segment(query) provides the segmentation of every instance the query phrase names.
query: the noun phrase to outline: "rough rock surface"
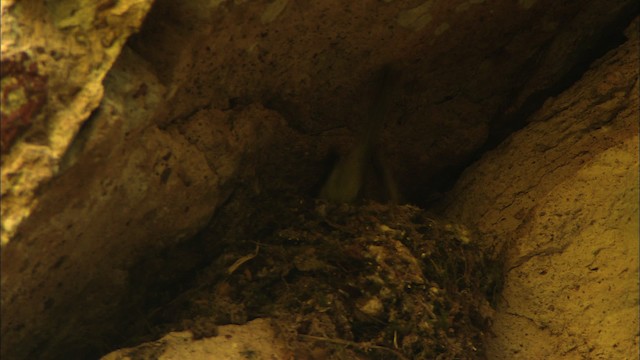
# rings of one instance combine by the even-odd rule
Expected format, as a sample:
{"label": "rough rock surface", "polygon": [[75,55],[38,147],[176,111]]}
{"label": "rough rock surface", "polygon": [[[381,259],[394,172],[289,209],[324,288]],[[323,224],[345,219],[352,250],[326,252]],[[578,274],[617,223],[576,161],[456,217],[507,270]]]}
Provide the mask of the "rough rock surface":
{"label": "rough rock surface", "polygon": [[[388,91],[396,104],[384,131],[385,153],[405,195],[419,203],[430,196],[430,185],[445,177],[442,171],[463,166],[486,140],[491,130],[513,122],[540,94],[562,82],[567,72],[590,55],[591,47],[613,32],[637,8],[633,0],[548,1],[328,1],[304,3],[285,1],[155,1],[139,34],[124,42],[139,26],[152,1],[70,1],[45,2],[29,0],[2,2],[2,351],[2,358],[70,358],[106,350],[119,340],[120,326],[130,320],[130,309],[140,310],[148,294],[131,270],[145,263],[161,280],[181,271],[163,262],[178,256],[170,250],[203,229],[220,212],[233,193],[246,204],[226,211],[230,220],[250,218],[252,195],[264,190],[312,192],[321,180],[328,148],[346,149],[360,130],[368,109],[371,76],[384,64],[393,63],[401,73],[397,88]],[[203,254],[180,253],[188,260]],[[248,226],[237,220],[232,225]]]}
{"label": "rough rock surface", "polygon": [[[23,51],[37,60],[38,67],[31,66],[19,50],[29,44],[4,43],[4,38],[21,40],[15,33],[3,37],[3,56],[11,57],[14,51],[29,70],[48,80],[46,98],[40,115],[30,113],[32,125],[21,130],[21,137],[3,158],[2,179],[3,246],[2,259],[2,355],[11,358],[55,358],[66,352],[68,356],[83,357],[106,337],[118,338],[118,327],[97,325],[113,318],[113,314],[135,306],[139,287],[131,277],[130,270],[135,262],[194,235],[207,224],[218,205],[223,202],[233,188],[224,183],[237,173],[243,158],[267,141],[272,128],[281,122],[279,115],[258,105],[232,111],[201,109],[193,114],[189,121],[160,129],[154,123],[162,112],[167,90],[134,52],[125,49],[112,67],[125,39],[140,22],[151,4],[137,1],[110,7],[100,3],[51,5],[52,9],[28,3],[2,6],[17,33],[33,31],[36,48]],[[101,40],[104,30],[122,37],[104,50]],[[3,80],[3,90],[13,90],[12,84],[23,77],[9,73]],[[49,20],[33,30],[26,25],[31,17]],[[37,45],[45,41],[58,45],[48,45],[46,53],[39,53]],[[16,122],[24,114],[17,109]],[[3,113],[3,135],[7,123]],[[95,33],[85,31],[95,25]],[[68,90],[74,96],[63,98]],[[83,43],[70,42],[67,36]]]}
{"label": "rough rock surface", "polygon": [[278,338],[268,319],[256,319],[243,325],[229,325],[217,327],[217,336],[198,339],[194,339],[192,333],[188,331],[170,333],[158,340],[135,348],[122,349],[103,357],[102,360],[154,359],[163,360],[202,360],[215,359],[238,360],[252,359],[257,360],[284,360],[291,359],[293,355],[291,351],[287,349],[287,345],[283,339]]}
{"label": "rough rock surface", "polygon": [[[6,244],[22,221],[36,206],[38,188],[58,173],[59,164],[78,130],[101,101],[103,93],[102,81],[120,53],[124,43],[135,29],[139,27],[150,6],[151,1],[132,0],[119,2],[102,1],[85,4],[73,1],[44,3],[33,1],[16,2],[8,1],[2,3],[2,129],[1,133],[3,198],[2,207],[2,244]],[[17,141],[20,135],[23,141]]]}
{"label": "rough rock surface", "polygon": [[[545,91],[566,80],[567,72],[590,56],[597,44],[608,40],[614,20],[629,12],[632,1],[503,1],[498,3],[482,1],[324,1],[305,4],[280,0],[267,3],[246,2],[241,5],[222,2],[185,4],[172,1],[157,1],[144,27],[131,44],[175,90],[170,111],[164,121],[188,117],[198,106],[224,109],[259,102],[283,115],[288,125],[300,133],[313,135],[319,145],[328,142],[342,150],[348,147],[353,135],[361,131],[371,102],[371,79],[384,64],[393,64],[399,73],[395,88],[389,89],[393,109],[385,126],[384,150],[402,193],[412,201],[421,203],[431,196],[433,186],[449,179],[446,175],[469,161],[475,151],[484,144],[491,129],[512,126]],[[291,165],[299,174],[316,176],[318,154],[312,151],[310,157]]]}
{"label": "rough rock surface", "polygon": [[467,170],[449,197],[446,213],[479,229],[489,248],[506,244],[509,250],[504,292],[493,328],[495,336],[487,341],[489,359],[633,359],[638,355],[638,220],[638,150],[638,59],[639,49],[637,20],[627,31],[629,40],[597,62],[572,88],[547,102],[531,119],[531,123]]}

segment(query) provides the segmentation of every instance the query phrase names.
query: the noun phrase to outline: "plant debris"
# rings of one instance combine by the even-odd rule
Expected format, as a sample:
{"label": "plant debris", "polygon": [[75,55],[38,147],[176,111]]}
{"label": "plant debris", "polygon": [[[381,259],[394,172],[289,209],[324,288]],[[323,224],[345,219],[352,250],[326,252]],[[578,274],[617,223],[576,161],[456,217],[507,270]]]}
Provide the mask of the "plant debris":
{"label": "plant debris", "polygon": [[444,220],[413,206],[396,206],[373,203],[361,205],[339,205],[311,200],[299,200],[275,230],[263,238],[233,242],[200,276],[197,287],[187,292],[172,304],[173,318],[184,318],[180,327],[190,329],[196,337],[213,336],[215,325],[240,324],[256,318],[270,318],[296,354],[297,359],[484,359],[483,338],[487,333],[493,312],[491,303],[501,286],[502,261],[482,251],[473,238],[474,234],[463,225]]}

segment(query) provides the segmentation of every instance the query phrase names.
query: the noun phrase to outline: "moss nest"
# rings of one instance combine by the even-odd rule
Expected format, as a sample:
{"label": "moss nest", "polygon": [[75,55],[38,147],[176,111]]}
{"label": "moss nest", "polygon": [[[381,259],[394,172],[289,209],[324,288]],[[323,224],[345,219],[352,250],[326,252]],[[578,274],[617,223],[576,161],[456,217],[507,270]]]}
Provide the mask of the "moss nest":
{"label": "moss nest", "polygon": [[258,239],[229,239],[229,248],[198,275],[195,285],[168,305],[154,311],[148,320],[155,324],[154,333],[161,334],[171,330],[191,330],[196,338],[214,336],[218,325],[243,323],[256,318],[268,317],[299,358],[316,359],[344,359],[357,358],[380,359],[469,359],[484,358],[483,341],[493,313],[492,303],[502,284],[502,261],[476,245],[473,232],[461,224],[445,220],[414,206],[385,205],[371,202],[358,205],[338,205],[315,200],[299,198],[290,202],[289,211],[281,212],[271,224],[271,231]]}

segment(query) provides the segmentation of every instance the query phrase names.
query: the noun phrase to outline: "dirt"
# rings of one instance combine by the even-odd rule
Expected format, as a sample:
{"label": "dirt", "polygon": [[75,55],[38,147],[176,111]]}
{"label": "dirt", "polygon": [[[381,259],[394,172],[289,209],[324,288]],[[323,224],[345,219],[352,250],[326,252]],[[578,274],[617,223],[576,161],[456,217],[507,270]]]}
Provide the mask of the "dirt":
{"label": "dirt", "polygon": [[255,318],[272,318],[274,326],[298,359],[484,359],[483,338],[491,335],[488,331],[493,312],[492,304],[502,285],[502,261],[479,248],[474,234],[463,225],[448,221],[413,206],[395,206],[370,203],[359,205],[336,205],[300,197],[290,203],[289,211],[279,212],[270,232],[260,239],[232,239],[224,252],[199,274],[196,285],[165,306],[154,311],[148,319],[154,326],[153,333],[160,334],[177,330],[190,330],[196,338],[216,336],[216,326],[228,324],[243,324]]}

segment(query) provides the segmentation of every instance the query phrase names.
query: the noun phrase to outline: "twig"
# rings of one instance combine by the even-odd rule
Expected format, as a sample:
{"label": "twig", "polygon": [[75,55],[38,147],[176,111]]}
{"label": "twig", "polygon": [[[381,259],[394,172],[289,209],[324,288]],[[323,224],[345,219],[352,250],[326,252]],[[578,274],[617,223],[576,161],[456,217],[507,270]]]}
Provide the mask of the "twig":
{"label": "twig", "polygon": [[393,349],[387,347],[376,345],[359,343],[347,340],[341,339],[335,339],[310,335],[298,334],[298,336],[304,339],[327,342],[330,343],[347,346],[358,348],[362,350],[367,349],[367,348],[381,350],[393,353],[398,359],[405,360],[409,360],[399,352]]}

